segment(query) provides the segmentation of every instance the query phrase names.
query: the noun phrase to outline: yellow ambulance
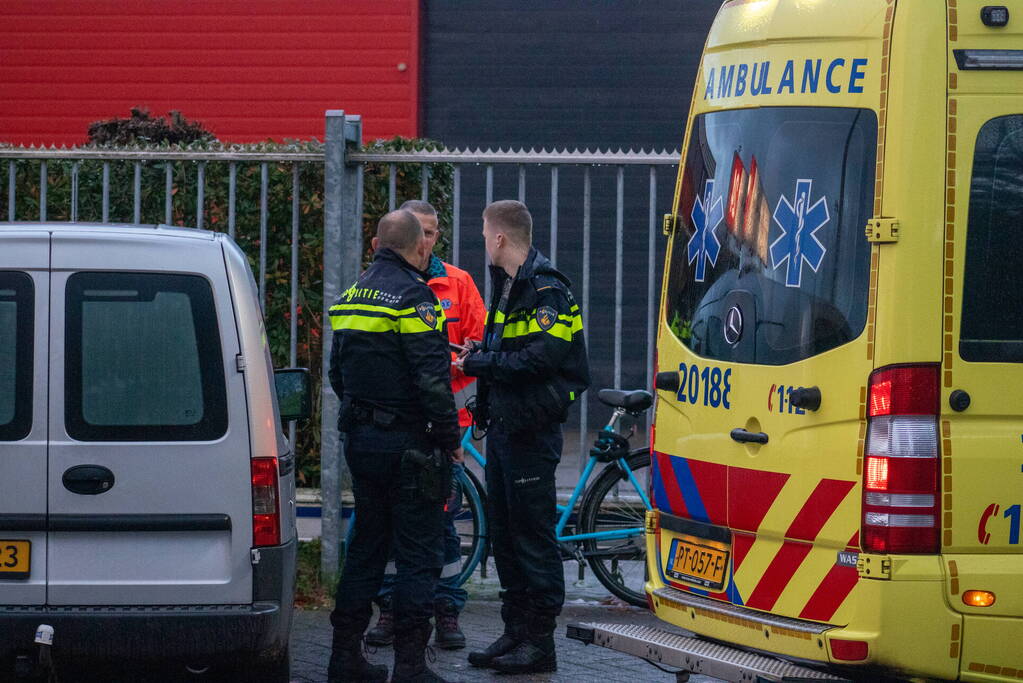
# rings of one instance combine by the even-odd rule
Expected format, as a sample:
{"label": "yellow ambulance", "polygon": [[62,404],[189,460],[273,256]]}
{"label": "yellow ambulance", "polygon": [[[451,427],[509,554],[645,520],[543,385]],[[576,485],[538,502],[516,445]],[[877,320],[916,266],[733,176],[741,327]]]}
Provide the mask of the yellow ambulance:
{"label": "yellow ambulance", "polygon": [[[606,627],[583,635],[600,644],[724,678],[772,677],[774,655],[798,662],[811,677],[822,667],[843,678],[891,675],[980,681],[1023,680],[1023,137],[1023,2],[998,7],[975,0],[729,0],[723,3],[707,39],[687,125],[672,214],[664,219],[669,241],[660,311],[651,487],[656,509],[647,516],[647,593],[657,617],[701,636],[693,639]],[[763,671],[734,663],[760,652]],[[728,646],[710,656],[708,638]]]}

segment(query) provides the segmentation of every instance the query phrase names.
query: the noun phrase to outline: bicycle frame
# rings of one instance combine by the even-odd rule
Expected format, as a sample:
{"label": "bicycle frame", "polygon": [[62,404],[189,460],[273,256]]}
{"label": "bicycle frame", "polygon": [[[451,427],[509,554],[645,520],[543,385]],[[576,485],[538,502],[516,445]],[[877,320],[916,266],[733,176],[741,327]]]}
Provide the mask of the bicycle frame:
{"label": "bicycle frame", "polygon": [[[643,527],[579,534],[564,535],[564,529],[579,498],[585,490],[597,462],[597,456],[591,454],[581,475],[566,505],[557,505],[560,515],[556,528],[556,541],[561,542],[579,542],[587,540],[608,540],[635,537],[646,532]],[[626,458],[619,458],[613,462],[625,473],[647,510],[651,510],[652,506],[644,490],[629,467]],[[472,429],[468,429],[463,439],[461,445],[466,453],[470,456],[483,468],[486,464],[486,459],[472,444]],[[616,408],[609,422],[601,431],[614,432],[620,419],[625,415],[626,411],[622,408]]]}

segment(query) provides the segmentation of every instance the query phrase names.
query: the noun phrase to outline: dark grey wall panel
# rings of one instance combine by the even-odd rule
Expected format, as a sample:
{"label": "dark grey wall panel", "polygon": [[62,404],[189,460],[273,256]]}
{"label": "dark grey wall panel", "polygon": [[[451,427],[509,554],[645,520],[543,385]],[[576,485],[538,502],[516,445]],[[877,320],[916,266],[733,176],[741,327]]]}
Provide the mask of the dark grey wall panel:
{"label": "dark grey wall panel", "polygon": [[574,0],[479,0],[475,1],[427,0],[424,20],[425,64],[423,87],[426,134],[452,144],[471,144],[506,145],[677,148],[706,34],[721,0],[626,0],[598,2]]}
{"label": "dark grey wall panel", "polygon": [[[680,146],[701,49],[720,0],[623,0],[615,2],[478,0],[473,2],[425,1],[423,73],[424,135],[452,146],[504,148],[676,149]],[[648,262],[649,167],[626,167],[622,388],[644,387],[646,379],[647,274],[652,268],[659,278],[665,244],[658,229],[655,262]],[[592,210],[591,301],[585,313],[596,389],[613,384],[615,222],[616,170],[605,167],[592,169]],[[573,279],[576,298],[582,299],[582,168],[564,166],[559,174],[559,266]],[[482,282],[482,240],[478,237],[485,194],[482,167],[464,167],[461,210],[464,240],[461,263]],[[550,200],[549,169],[528,168],[526,200],[534,215],[536,246],[549,253]],[[657,219],[671,208],[675,168],[658,168]],[[495,172],[494,199],[517,198],[517,169],[499,167]],[[609,411],[598,403],[594,391],[590,398],[590,429],[603,423]],[[566,443],[566,452],[574,452],[577,443]]]}

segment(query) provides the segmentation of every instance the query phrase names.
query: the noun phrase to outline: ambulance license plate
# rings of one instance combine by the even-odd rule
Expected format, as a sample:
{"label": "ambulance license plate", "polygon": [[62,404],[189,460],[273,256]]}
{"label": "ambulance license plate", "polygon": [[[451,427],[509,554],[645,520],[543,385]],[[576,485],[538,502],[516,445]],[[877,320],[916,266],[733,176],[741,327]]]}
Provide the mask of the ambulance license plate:
{"label": "ambulance license plate", "polygon": [[712,590],[719,590],[724,587],[725,575],[728,564],[729,550],[727,545],[691,536],[683,535],[673,539],[668,558],[666,573],[671,578],[696,584]]}
{"label": "ambulance license plate", "polygon": [[0,540],[0,580],[13,579],[25,579],[29,577],[30,569],[31,542],[24,540]]}

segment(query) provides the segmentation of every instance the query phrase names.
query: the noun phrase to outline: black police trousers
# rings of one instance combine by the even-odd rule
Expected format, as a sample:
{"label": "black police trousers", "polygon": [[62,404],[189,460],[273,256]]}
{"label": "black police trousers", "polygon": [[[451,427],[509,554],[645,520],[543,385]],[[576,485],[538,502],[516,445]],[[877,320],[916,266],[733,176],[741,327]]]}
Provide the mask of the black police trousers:
{"label": "black police trousers", "polygon": [[502,613],[507,623],[510,614],[522,611],[539,616],[556,616],[561,612],[565,594],[562,560],[554,534],[557,515],[555,471],[561,454],[563,440],[560,423],[529,431],[509,433],[499,424],[493,424],[488,432],[486,478],[488,512],[494,556],[501,586]]}
{"label": "black police trousers", "polygon": [[347,433],[345,456],[352,475],[356,517],[354,532],[337,589],[335,608],[331,615],[331,623],[336,630],[348,636],[361,636],[368,625],[372,612],[372,602],[379,592],[389,557],[393,557],[397,568],[393,604],[396,632],[414,629],[433,617],[433,596],[443,563],[444,541],[443,502],[427,502],[401,466],[402,452],[412,448],[432,450],[424,435],[400,431],[387,431],[368,425],[359,425]]}

